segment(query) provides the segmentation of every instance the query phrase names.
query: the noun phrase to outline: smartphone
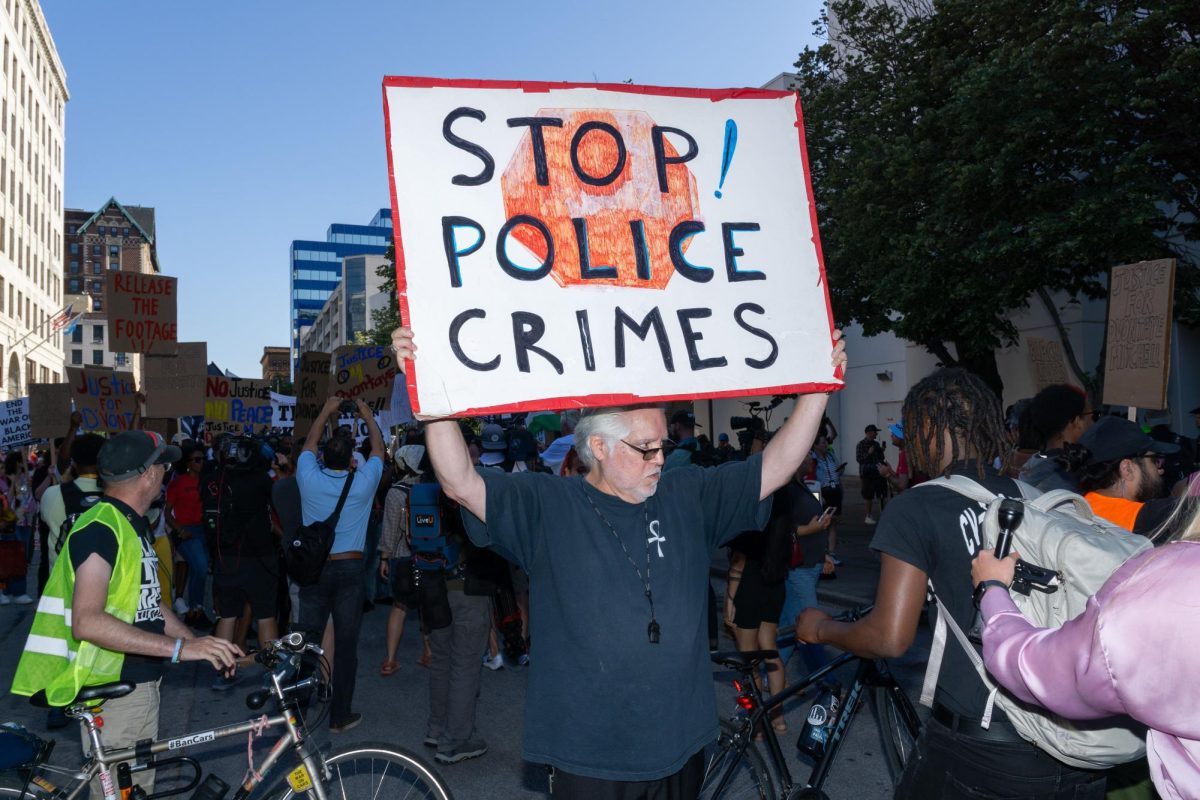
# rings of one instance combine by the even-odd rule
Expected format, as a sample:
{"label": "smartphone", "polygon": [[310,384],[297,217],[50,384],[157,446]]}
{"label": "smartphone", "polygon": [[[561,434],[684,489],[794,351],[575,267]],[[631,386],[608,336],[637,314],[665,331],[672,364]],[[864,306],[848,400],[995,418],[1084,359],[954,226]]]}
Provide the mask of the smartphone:
{"label": "smartphone", "polygon": [[821,516],[821,520],[834,516],[833,515],[836,509],[832,506],[826,508],[823,512]]}
{"label": "smartphone", "polygon": [[847,465],[847,462],[843,462],[836,468],[839,473],[844,471]]}

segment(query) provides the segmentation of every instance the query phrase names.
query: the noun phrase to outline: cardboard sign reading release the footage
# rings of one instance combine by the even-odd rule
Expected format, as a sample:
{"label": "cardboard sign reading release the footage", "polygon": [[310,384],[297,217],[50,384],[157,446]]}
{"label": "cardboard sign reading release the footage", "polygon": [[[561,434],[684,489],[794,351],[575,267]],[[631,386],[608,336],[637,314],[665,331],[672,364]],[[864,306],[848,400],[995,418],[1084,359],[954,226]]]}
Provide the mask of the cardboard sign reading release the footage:
{"label": "cardboard sign reading release the footage", "polygon": [[106,276],[106,297],[109,332],[107,349],[111,351],[150,354],[175,354],[177,342],[177,278],[117,270],[110,270]]}
{"label": "cardboard sign reading release the footage", "polygon": [[1170,341],[1173,316],[1173,299],[1175,272],[1175,259],[1165,259],[1121,266],[1113,269],[1110,278],[1103,403],[1154,409],[1167,408],[1166,390],[1170,366]]}
{"label": "cardboard sign reading release the footage", "polygon": [[426,415],[460,415],[648,401],[837,389],[842,385],[830,364],[832,321],[805,156],[799,102],[792,93],[749,89],[719,91],[614,85],[575,85],[385,78],[384,93],[401,315],[413,329],[420,356],[404,369],[414,412]]}

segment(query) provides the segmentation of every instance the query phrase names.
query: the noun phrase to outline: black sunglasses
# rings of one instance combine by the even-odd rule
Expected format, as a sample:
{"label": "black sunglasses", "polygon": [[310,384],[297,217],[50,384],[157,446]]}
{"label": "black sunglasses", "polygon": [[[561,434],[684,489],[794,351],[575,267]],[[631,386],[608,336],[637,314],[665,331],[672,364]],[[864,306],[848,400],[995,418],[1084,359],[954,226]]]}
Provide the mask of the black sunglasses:
{"label": "black sunglasses", "polygon": [[660,453],[664,454],[664,458],[670,454],[676,446],[676,443],[668,439],[662,441],[658,447],[643,448],[620,439],[620,441],[639,453],[640,453],[644,461],[650,462]]}

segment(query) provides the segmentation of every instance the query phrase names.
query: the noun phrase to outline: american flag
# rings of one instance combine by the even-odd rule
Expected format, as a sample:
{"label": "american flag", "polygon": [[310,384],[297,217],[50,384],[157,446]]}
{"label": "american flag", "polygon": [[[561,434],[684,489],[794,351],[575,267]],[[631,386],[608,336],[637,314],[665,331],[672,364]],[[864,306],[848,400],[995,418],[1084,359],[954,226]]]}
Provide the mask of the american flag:
{"label": "american flag", "polygon": [[76,319],[79,315],[73,314],[73,304],[69,304],[51,319],[51,330],[56,332],[66,327]]}

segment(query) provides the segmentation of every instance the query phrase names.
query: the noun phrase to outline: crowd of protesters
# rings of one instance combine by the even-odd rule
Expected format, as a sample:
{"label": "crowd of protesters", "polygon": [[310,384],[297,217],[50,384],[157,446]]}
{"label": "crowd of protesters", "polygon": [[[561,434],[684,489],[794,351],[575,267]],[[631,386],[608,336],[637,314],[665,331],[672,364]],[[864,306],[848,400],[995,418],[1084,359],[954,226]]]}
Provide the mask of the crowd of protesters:
{"label": "crowd of protesters", "polygon": [[[419,637],[431,698],[424,742],[444,765],[481,756],[489,749],[475,722],[483,668],[530,667],[525,758],[552,766],[554,796],[594,797],[633,780],[691,797],[714,708],[702,696],[708,672],[700,641],[715,646],[722,621],[741,650],[774,650],[777,637],[795,627],[799,653],[809,671],[828,663],[826,644],[871,656],[897,657],[911,646],[930,577],[964,627],[971,627],[973,582],[1011,583],[1011,563],[980,558],[970,572],[976,548],[957,546],[960,517],[982,513],[949,490],[906,491],[932,476],[967,473],[1003,495],[1021,497],[1016,480],[1040,490],[1065,489],[1080,494],[1098,517],[1157,542],[1200,539],[1200,521],[1185,504],[1200,489],[1196,443],[1161,426],[1150,430],[1104,412],[1073,386],[1052,386],[1000,413],[998,399],[977,377],[945,369],[912,388],[901,420],[887,425],[894,461],[872,424],[854,448],[858,479],[882,568],[874,612],[855,624],[838,623],[818,609],[817,581],[836,577],[837,526],[843,511],[845,469],[822,395],[798,401],[792,419],[776,432],[753,428],[733,447],[724,433],[713,444],[691,412],[638,407],[408,425],[387,441],[366,404],[354,404],[368,434],[361,444],[334,423],[342,401],[331,397],[306,435],[176,437],[153,448],[150,464],[171,457],[154,485],[140,472],[137,493],[112,474],[116,439],[81,432],[75,415],[54,450],[10,451],[0,478],[0,604],[29,605],[45,590],[59,555],[71,547],[78,520],[97,504],[136,499],[137,532],[159,561],[155,588],[170,611],[158,617],[156,632],[209,631],[229,649],[193,645],[189,658],[213,664],[212,690],[224,692],[243,681],[225,659],[295,628],[323,642],[331,672],[330,731],[342,734],[363,720],[354,697],[364,613],[380,602],[387,608],[385,645],[377,672],[386,679],[402,671],[397,652],[407,626]],[[979,718],[986,692],[969,667],[948,656],[929,723],[897,791],[897,797],[1002,797],[1015,780],[1038,797],[1100,797],[1111,776],[1066,767],[1020,739],[998,712],[984,739],[959,722]],[[1169,796],[1193,796],[1200,788],[1195,730],[1127,698],[1113,703],[1060,700],[1033,685],[1038,662],[1021,660],[999,637],[1011,637],[1032,653],[1041,641],[989,590],[983,651],[1000,679],[1021,697],[1086,719],[1123,712],[1143,721],[1167,752],[1153,752],[1144,771]],[[337,518],[332,549],[316,583],[300,587],[288,579],[284,554],[301,527],[333,517]],[[581,727],[571,709],[590,693],[597,704],[616,703],[631,686],[653,686],[659,709],[633,748],[621,718],[600,714]],[[728,547],[729,567],[722,603],[708,581],[711,550]],[[764,671],[771,693],[785,688],[787,648]],[[1170,557],[1152,561],[1175,576],[1192,555],[1169,544]],[[628,577],[648,606],[610,602]],[[401,330],[395,344],[401,357],[412,357],[411,335]],[[581,631],[594,634],[596,654],[579,647]],[[26,578],[35,555],[40,560],[36,588]],[[1119,605],[1108,595],[1093,624]],[[694,553],[685,532],[705,532]],[[788,721],[778,712],[770,722],[782,734]],[[1129,584],[1137,578],[1122,569],[1113,580]]]}

